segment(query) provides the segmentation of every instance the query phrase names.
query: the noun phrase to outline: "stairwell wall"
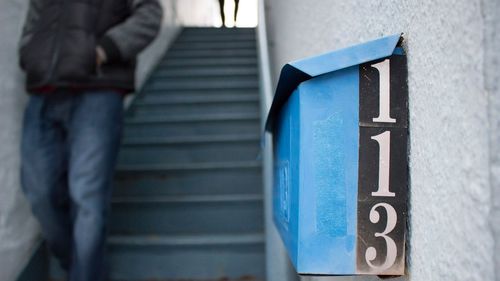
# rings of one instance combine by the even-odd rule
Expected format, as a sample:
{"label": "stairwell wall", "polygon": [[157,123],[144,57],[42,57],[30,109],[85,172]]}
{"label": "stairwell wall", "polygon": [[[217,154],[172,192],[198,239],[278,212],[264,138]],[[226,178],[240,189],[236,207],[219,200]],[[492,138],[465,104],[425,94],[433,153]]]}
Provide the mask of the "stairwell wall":
{"label": "stairwell wall", "polygon": [[38,240],[38,225],[31,215],[29,207],[20,189],[19,169],[20,165],[19,148],[21,131],[22,113],[27,97],[24,93],[23,83],[24,77],[18,66],[17,57],[17,41],[19,37],[28,1],[22,0],[0,1],[0,37],[3,38],[0,49],[0,165],[0,280],[10,281],[15,279],[35,248]]}
{"label": "stairwell wall", "polygon": [[[499,172],[499,117],[498,56],[499,4],[492,0],[451,1],[413,0],[406,1],[320,0],[309,1],[293,0],[266,0],[267,27],[272,69],[275,80],[283,63],[403,31],[408,54],[410,123],[410,175],[409,244],[407,276],[391,280],[437,281],[444,280],[495,280],[495,269],[499,278],[500,259],[494,258],[499,240]],[[304,277],[303,280],[379,280],[375,277]]]}
{"label": "stairwell wall", "polygon": [[[490,124],[489,132],[490,140],[490,173],[491,203],[492,205],[490,217],[490,221],[494,237],[494,253],[500,253],[500,116],[500,57],[499,53],[500,47],[500,35],[498,31],[500,28],[500,1],[495,1],[483,0],[483,15],[485,22],[484,42],[485,46],[484,65],[485,85],[489,95],[489,103],[488,107]],[[495,269],[495,280],[500,281],[500,255],[494,255]]]}
{"label": "stairwell wall", "polygon": [[[287,257],[286,250],[280,238],[278,231],[273,222],[272,207],[273,171],[273,156],[272,139],[269,134],[265,134],[263,141],[265,145],[262,149],[263,161],[263,167],[262,172],[263,178],[264,212],[266,243],[266,281],[280,281],[285,280],[290,281],[294,281],[299,279],[295,272],[291,263]],[[258,45],[260,97],[261,119],[261,130],[264,129],[267,113],[271,107],[273,92],[268,43],[267,37],[266,22],[265,0],[258,0],[258,14],[257,39]]]}
{"label": "stairwell wall", "polygon": [[[24,76],[18,66],[17,57],[17,43],[28,6],[29,1],[25,0],[0,1],[0,36],[3,40],[0,48],[0,144],[0,207],[0,280],[5,281],[15,280],[28,263],[40,243],[39,227],[32,215],[20,187],[19,172],[20,162],[19,151],[22,117],[27,97],[24,90]],[[164,10],[164,17],[163,24],[159,37],[140,55],[136,77],[139,88],[163,53],[164,53],[183,25],[199,25],[204,26],[213,24],[204,12],[215,4],[210,0],[161,0]],[[44,262],[38,258],[35,263]],[[200,11],[194,15],[190,13],[194,11]],[[33,265],[36,269],[41,266]],[[190,4],[190,9],[185,8]]]}

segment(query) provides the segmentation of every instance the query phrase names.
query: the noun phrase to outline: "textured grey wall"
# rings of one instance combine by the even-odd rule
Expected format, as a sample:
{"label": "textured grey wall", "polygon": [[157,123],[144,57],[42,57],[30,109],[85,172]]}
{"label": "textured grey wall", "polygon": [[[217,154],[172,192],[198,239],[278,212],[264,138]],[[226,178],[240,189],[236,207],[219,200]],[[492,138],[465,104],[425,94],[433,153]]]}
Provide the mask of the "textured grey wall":
{"label": "textured grey wall", "polygon": [[[484,65],[485,83],[489,96],[490,138],[490,175],[492,195],[491,225],[495,239],[495,244],[494,253],[500,253],[500,71],[500,35],[498,31],[500,30],[500,2],[492,0],[483,0],[483,8],[485,20],[485,48]],[[496,254],[494,256],[495,262],[496,280],[500,281],[500,255]]]}
{"label": "textured grey wall", "polygon": [[[485,86],[485,72],[498,71],[498,66],[488,64],[485,69],[485,31],[487,26],[484,8],[496,0],[447,1],[415,0],[402,1],[326,0],[267,0],[267,14],[269,37],[275,77],[279,72],[279,68],[286,62],[387,35],[404,31],[408,53],[411,150],[410,169],[411,176],[410,245],[408,275],[399,280],[439,281],[444,280],[494,280],[494,238],[490,221],[492,208],[490,177],[490,155],[498,156],[498,150],[489,152],[490,135],[489,122],[498,121],[498,111],[488,114],[488,110],[499,109],[488,105],[491,101]],[[338,277],[324,279],[341,280],[378,280],[366,277]],[[497,142],[498,134],[491,134],[492,142]],[[492,162],[499,162],[497,157],[492,157]]]}
{"label": "textured grey wall", "polygon": [[2,40],[0,51],[0,174],[0,280],[12,280],[27,261],[36,243],[38,235],[38,225],[31,216],[30,210],[19,187],[19,169],[20,161],[18,152],[20,140],[22,116],[22,110],[26,101],[26,97],[22,84],[23,76],[18,67],[17,58],[17,42],[28,1],[24,0],[9,0],[0,2],[0,32]]}

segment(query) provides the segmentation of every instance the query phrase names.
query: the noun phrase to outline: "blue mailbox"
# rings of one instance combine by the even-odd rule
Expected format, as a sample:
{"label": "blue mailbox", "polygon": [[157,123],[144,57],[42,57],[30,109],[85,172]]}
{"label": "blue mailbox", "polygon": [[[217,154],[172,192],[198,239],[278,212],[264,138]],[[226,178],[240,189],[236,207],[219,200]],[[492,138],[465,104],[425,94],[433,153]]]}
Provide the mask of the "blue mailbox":
{"label": "blue mailbox", "polygon": [[273,134],[274,156],[274,174],[273,207],[274,219],[290,258],[299,274],[325,275],[404,275],[408,174],[407,170],[408,98],[406,56],[400,44],[403,38],[398,34],[347,48],[287,64],[283,67],[272,105],[266,123],[266,130]]}

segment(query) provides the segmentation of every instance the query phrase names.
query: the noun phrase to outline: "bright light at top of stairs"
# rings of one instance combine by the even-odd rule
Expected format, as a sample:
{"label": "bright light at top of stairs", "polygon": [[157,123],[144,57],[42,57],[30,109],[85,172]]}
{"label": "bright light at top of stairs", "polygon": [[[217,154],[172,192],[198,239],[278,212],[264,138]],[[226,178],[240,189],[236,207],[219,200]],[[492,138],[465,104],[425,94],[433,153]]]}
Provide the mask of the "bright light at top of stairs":
{"label": "bright light at top of stairs", "polygon": [[[258,21],[257,12],[257,8],[258,0],[240,0],[239,5],[239,9],[237,19],[236,27],[256,27]],[[226,20],[228,27],[234,27],[234,22],[232,16],[231,16],[234,12],[234,0],[225,0],[225,8]],[[221,21],[219,13],[217,0],[213,0],[215,8],[214,23],[215,26],[221,26]]]}

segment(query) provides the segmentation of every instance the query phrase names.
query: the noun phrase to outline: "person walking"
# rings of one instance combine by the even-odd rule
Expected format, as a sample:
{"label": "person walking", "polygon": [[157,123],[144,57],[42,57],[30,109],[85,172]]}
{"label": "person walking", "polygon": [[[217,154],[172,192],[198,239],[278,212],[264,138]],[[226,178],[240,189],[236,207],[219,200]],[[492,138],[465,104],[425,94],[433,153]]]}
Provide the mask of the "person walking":
{"label": "person walking", "polygon": [[[226,26],[226,19],[224,11],[224,8],[225,0],[219,0],[219,4],[220,12],[222,23],[222,27]],[[236,26],[237,15],[239,6],[239,0],[233,0],[235,1],[234,18],[234,26]]]}
{"label": "person walking", "polygon": [[19,44],[19,64],[26,74],[26,88],[30,96],[24,115],[21,150],[21,176],[22,188],[41,227],[42,234],[50,250],[59,261],[63,269],[67,270],[69,281],[107,281],[105,243],[114,169],[121,137],[123,101],[124,95],[134,90],[134,77],[137,55],[157,36],[162,20],[162,9],[158,0],[68,0],[58,1],[30,0],[29,8]]}

